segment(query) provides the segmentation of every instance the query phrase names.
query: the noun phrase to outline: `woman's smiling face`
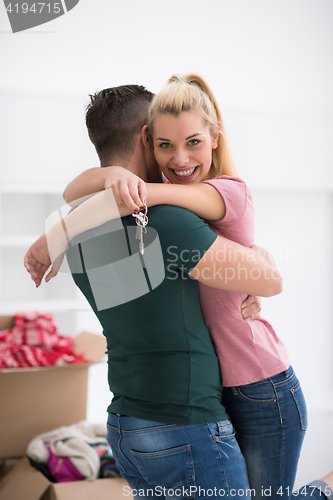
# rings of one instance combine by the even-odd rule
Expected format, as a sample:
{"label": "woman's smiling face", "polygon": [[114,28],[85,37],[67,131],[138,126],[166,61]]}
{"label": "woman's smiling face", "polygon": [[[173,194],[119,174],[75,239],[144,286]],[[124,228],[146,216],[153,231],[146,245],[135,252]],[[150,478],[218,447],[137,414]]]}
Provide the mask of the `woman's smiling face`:
{"label": "woman's smiling face", "polygon": [[214,138],[210,132],[209,128],[204,122],[199,112],[182,112],[178,117],[171,114],[159,114],[154,118],[153,138],[154,152],[156,160],[162,172],[171,183],[187,184],[194,183],[210,178],[210,170],[212,162],[212,150],[216,149],[218,140],[218,132]]}

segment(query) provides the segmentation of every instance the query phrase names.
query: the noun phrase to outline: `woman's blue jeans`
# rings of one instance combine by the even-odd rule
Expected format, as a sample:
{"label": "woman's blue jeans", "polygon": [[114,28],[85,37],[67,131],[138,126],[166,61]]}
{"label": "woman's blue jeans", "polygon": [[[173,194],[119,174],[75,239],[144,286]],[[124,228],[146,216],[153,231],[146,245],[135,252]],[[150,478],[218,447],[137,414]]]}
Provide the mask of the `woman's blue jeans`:
{"label": "woman's blue jeans", "polygon": [[129,485],[128,489],[124,488],[124,495],[129,496],[131,487],[133,497],[143,497],[178,500],[185,498],[198,498],[202,499],[221,498],[237,499],[251,498],[245,463],[234,435],[234,429],[228,420],[214,423],[198,425],[172,425],[109,413],[107,429],[107,440],[112,448],[118,469]]}
{"label": "woman's blue jeans", "polygon": [[292,494],[300,452],[307,426],[307,412],[304,397],[298,380],[291,366],[288,370],[270,378],[254,383],[242,386],[224,388],[223,397],[223,403],[236,431],[236,438],[246,461],[250,487],[255,490],[255,499],[278,500],[289,498]]}

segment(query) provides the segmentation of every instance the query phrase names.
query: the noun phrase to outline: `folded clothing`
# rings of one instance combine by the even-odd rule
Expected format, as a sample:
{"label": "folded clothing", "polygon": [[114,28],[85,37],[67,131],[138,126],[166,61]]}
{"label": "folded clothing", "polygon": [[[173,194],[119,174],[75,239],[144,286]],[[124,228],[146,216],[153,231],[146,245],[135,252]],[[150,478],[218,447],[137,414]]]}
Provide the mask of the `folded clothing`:
{"label": "folded clothing", "polygon": [[100,444],[91,444],[92,447],[96,452],[100,458],[100,471],[99,478],[116,477],[120,477],[120,473],[116,465],[112,450],[108,444],[98,443]]}
{"label": "folded clothing", "polygon": [[49,453],[48,467],[52,476],[56,482],[67,482],[72,481],[83,480],[84,478],[76,468],[68,457],[59,457],[53,453],[50,446],[47,446]]}
{"label": "folded clothing", "polygon": [[[71,480],[76,480],[82,477],[89,480],[98,478],[100,471],[100,456],[96,452],[91,445],[98,444],[102,444],[107,445],[106,437],[106,424],[96,424],[85,421],[81,421],[73,425],[56,429],[36,436],[29,444],[26,450],[27,456],[34,461],[40,463],[48,463],[53,476],[58,472],[58,477],[67,477],[66,481]],[[68,467],[68,461],[63,462],[59,459],[68,458],[74,467]],[[80,475],[75,478],[76,472]]]}
{"label": "folded clothing", "polygon": [[73,350],[74,341],[72,337],[57,334],[57,326],[54,322],[51,314],[32,312],[30,313],[19,313],[15,315],[13,328],[0,331],[0,368],[12,368],[60,365],[70,363],[84,363],[89,361],[82,356],[77,355]]}

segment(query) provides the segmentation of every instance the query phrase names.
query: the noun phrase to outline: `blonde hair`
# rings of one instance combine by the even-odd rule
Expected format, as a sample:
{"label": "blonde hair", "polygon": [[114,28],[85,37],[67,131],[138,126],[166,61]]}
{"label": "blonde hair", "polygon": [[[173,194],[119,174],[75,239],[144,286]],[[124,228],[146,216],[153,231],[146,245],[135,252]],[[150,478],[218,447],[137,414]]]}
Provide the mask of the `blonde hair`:
{"label": "blonde hair", "polygon": [[212,163],[210,171],[213,177],[224,175],[231,176],[239,176],[234,163],[225,130],[221,113],[215,97],[206,82],[199,75],[193,74],[184,75],[174,75],[169,79],[165,88],[154,97],[149,108],[148,115],[148,126],[150,131],[153,131],[154,118],[159,114],[165,114],[169,113],[175,116],[179,116],[181,112],[200,112],[204,122],[208,126],[212,137],[218,129],[218,147],[212,151]]}

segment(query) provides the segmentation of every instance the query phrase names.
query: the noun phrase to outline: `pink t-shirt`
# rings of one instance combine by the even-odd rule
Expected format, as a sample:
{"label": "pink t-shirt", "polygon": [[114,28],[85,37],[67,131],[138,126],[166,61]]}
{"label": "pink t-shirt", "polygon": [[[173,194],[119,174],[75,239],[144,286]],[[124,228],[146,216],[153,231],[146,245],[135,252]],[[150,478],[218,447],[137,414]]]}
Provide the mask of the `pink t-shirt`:
{"label": "pink t-shirt", "polygon": [[[285,370],[289,367],[288,353],[285,346],[277,336],[271,325],[261,317],[256,320],[244,319],[241,314],[241,304],[248,295],[235,292],[221,290],[199,283],[200,302],[205,322],[212,336],[221,367],[223,385],[227,387],[249,384],[272,376]],[[254,210],[252,196],[246,184],[240,179],[234,177],[223,176],[203,182],[211,184],[222,195],[226,208],[224,219],[217,221],[206,221],[213,231],[244,246],[251,247],[254,243]]]}

